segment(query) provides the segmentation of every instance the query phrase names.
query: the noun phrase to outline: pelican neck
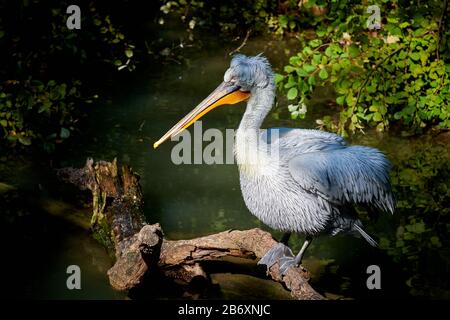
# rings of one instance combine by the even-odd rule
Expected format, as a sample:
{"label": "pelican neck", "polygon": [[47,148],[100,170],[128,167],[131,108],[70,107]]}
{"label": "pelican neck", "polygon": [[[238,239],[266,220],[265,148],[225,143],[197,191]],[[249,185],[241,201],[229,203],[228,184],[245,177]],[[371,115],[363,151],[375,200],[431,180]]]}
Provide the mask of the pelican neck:
{"label": "pelican neck", "polygon": [[274,92],[275,90],[274,85],[270,84],[264,88],[256,88],[252,89],[251,96],[247,103],[246,111],[245,112],[240,123],[238,130],[247,130],[251,129],[255,130],[260,129],[264,120],[271,109],[273,104],[274,98]]}

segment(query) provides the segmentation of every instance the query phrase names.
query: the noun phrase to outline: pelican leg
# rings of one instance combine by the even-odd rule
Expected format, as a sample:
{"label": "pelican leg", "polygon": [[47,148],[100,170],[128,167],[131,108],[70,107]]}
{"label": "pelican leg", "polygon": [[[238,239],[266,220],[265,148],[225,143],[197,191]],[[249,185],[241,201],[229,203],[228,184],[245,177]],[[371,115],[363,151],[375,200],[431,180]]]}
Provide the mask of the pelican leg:
{"label": "pelican leg", "polygon": [[280,268],[280,274],[285,275],[288,269],[292,267],[296,267],[300,265],[304,254],[312,241],[312,237],[307,235],[304,243],[301,249],[298,254],[294,257],[288,257],[288,256],[280,258],[279,262]]}
{"label": "pelican leg", "polygon": [[288,247],[288,243],[291,233],[289,232],[283,235],[280,241],[280,242],[275,245],[262,257],[258,263],[258,265],[266,265],[268,269],[269,268],[274,264],[284,257],[289,257],[293,259],[294,257],[292,250]]}
{"label": "pelican leg", "polygon": [[291,232],[288,232],[284,233],[280,241],[280,243],[284,244],[284,245],[288,246],[289,239],[291,235]]}

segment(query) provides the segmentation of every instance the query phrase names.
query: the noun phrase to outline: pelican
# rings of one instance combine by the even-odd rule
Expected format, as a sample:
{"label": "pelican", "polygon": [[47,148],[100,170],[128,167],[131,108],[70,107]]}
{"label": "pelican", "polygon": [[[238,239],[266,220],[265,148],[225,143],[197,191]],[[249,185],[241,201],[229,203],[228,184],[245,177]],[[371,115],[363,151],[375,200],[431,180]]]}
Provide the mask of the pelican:
{"label": "pelican", "polygon": [[[226,104],[230,105],[247,100],[247,106],[235,136],[234,152],[238,165],[242,195],[249,211],[269,227],[285,232],[281,240],[264,255],[258,263],[270,267],[278,261],[280,273],[285,274],[292,267],[300,266],[303,257],[313,238],[322,234],[334,235],[344,233],[362,236],[371,246],[377,246],[376,241],[366,233],[355,209],[355,205],[390,213],[394,213],[394,201],[389,178],[390,163],[381,151],[366,146],[348,145],[342,137],[332,133],[308,129],[281,128],[261,129],[262,123],[272,107],[275,95],[274,75],[268,60],[260,55],[251,57],[239,54],[232,58],[230,66],[226,71],[222,82],[211,94],[174,126],[159,140],[154,145],[154,149],[168,139],[173,137],[218,106]],[[305,241],[298,254],[294,255],[288,244],[291,233],[305,234]]]}

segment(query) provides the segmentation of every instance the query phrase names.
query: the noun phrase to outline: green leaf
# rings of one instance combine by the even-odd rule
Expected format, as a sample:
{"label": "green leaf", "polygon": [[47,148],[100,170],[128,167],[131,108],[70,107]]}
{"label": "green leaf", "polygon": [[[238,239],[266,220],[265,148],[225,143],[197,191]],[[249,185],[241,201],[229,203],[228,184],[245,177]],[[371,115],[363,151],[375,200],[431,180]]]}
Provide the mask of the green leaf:
{"label": "green leaf", "polygon": [[429,57],[429,54],[425,51],[421,51],[420,55],[420,59],[422,63],[422,65],[426,65],[428,61]]}
{"label": "green leaf", "polygon": [[414,36],[417,37],[422,35],[425,31],[423,28],[420,28],[416,29],[413,33]]}
{"label": "green leaf", "polygon": [[279,82],[283,81],[284,77],[283,75],[276,73],[275,74],[275,78],[274,76],[275,84],[281,83]]}
{"label": "green leaf", "polygon": [[296,69],[295,67],[288,65],[284,67],[284,71],[287,73],[291,73],[295,71]]}
{"label": "green leaf", "polygon": [[418,77],[419,74],[423,72],[423,70],[421,66],[417,64],[410,64],[409,66],[411,73],[414,77]]}
{"label": "green leaf", "polygon": [[316,85],[316,80],[314,76],[310,76],[308,79],[308,84],[312,86]]}
{"label": "green leaf", "polygon": [[126,51],[125,49],[125,54],[127,57],[128,58],[134,57],[133,56],[133,50],[129,49],[127,49]]}
{"label": "green leaf", "polygon": [[373,112],[373,117],[372,119],[377,122],[378,122],[382,121],[382,117],[380,113],[379,112],[375,112],[374,114]]}
{"label": "green leaf", "polygon": [[59,91],[60,98],[64,98],[66,94],[66,88],[67,88],[66,84],[61,84],[58,88],[58,93]]}
{"label": "green leaf", "polygon": [[324,68],[325,69],[321,69],[319,73],[319,77],[324,80],[328,78],[328,73],[326,69]]}
{"label": "green leaf", "polygon": [[390,23],[396,24],[397,22],[398,24],[398,18],[391,17],[387,17],[387,21]]}
{"label": "green leaf", "polygon": [[398,58],[402,60],[406,58],[408,54],[409,53],[405,50],[403,50],[398,54]]}
{"label": "green leaf", "polygon": [[309,44],[312,48],[315,48],[321,45],[322,44],[322,40],[320,39],[314,39],[310,41]]}
{"label": "green leaf", "polygon": [[74,95],[76,92],[77,91],[76,87],[72,87],[69,92],[69,95]]}
{"label": "green leaf", "polygon": [[308,0],[303,2],[305,3],[303,4],[307,9],[311,8],[316,4],[316,0]]}
{"label": "green leaf", "polygon": [[300,77],[308,77],[309,74],[304,70],[300,68],[299,67],[296,71],[297,75]]}
{"label": "green leaf", "polygon": [[308,92],[309,88],[309,86],[305,84],[307,83],[304,81],[299,81],[298,84],[298,89],[299,89],[301,93],[306,94]]}
{"label": "green leaf", "polygon": [[418,61],[420,58],[420,54],[418,52],[414,52],[410,54],[411,59],[415,61]]}
{"label": "green leaf", "polygon": [[27,146],[31,145],[31,139],[29,137],[19,136],[18,139],[20,143]]}
{"label": "green leaf", "polygon": [[400,28],[394,25],[389,24],[385,26],[385,27],[389,32],[391,35],[398,36],[402,36],[402,32]]}
{"label": "green leaf", "polygon": [[437,247],[441,247],[442,245],[439,239],[439,237],[435,236],[434,236],[430,238],[430,242],[433,243],[431,244]]}
{"label": "green leaf", "polygon": [[62,139],[66,139],[69,138],[70,134],[70,131],[67,129],[63,127],[62,127],[60,132],[60,136]]}
{"label": "green leaf", "polygon": [[322,59],[322,54],[314,54],[313,56],[312,63],[313,65],[317,65],[321,63]]}
{"label": "green leaf", "polygon": [[296,98],[298,94],[298,92],[297,88],[294,87],[290,89],[289,90],[287,94],[287,98],[290,100],[292,100]]}
{"label": "green leaf", "polygon": [[289,64],[296,66],[300,66],[302,62],[302,60],[300,56],[298,55],[296,55],[289,58]]}
{"label": "green leaf", "polygon": [[298,109],[298,105],[295,105],[291,104],[287,106],[289,107],[288,108],[289,112],[293,112],[297,110]]}
{"label": "green leaf", "polygon": [[327,31],[326,33],[326,30],[317,30],[316,33],[318,37],[322,37],[326,35]]}
{"label": "green leaf", "polygon": [[304,53],[302,54],[309,55],[313,52],[311,48],[307,46],[304,48],[303,48],[302,52]]}
{"label": "green leaf", "polygon": [[338,55],[336,53],[330,45],[329,47],[327,47],[325,51],[325,55],[331,58],[334,58]]}
{"label": "green leaf", "polygon": [[419,234],[425,232],[426,230],[425,225],[423,221],[410,225],[407,225],[406,228],[409,232],[415,233]]}
{"label": "green leaf", "polygon": [[307,72],[307,73],[311,73],[317,69],[313,66],[308,64],[304,64],[303,66],[303,70]]}
{"label": "green leaf", "polygon": [[280,15],[279,18],[279,24],[282,29],[283,29],[287,28],[288,24],[288,20],[289,21],[287,16],[285,15]]}
{"label": "green leaf", "polygon": [[339,105],[343,105],[345,100],[345,96],[343,95],[344,96],[340,96],[336,98],[336,103]]}
{"label": "green leaf", "polygon": [[[346,102],[348,106],[352,106],[356,103],[356,99],[353,95],[353,93],[350,89],[349,92],[346,96]],[[351,110],[351,108],[347,109],[350,110]]]}
{"label": "green leaf", "polygon": [[4,120],[0,120],[0,125],[4,127],[8,126],[7,125],[7,121],[3,119]]}
{"label": "green leaf", "polygon": [[341,66],[337,63],[333,63],[335,64],[332,64],[332,73],[334,74],[340,71],[341,70]]}
{"label": "green leaf", "polygon": [[405,22],[402,23],[398,26],[403,29],[411,25],[409,24],[411,23]]}
{"label": "green leaf", "polygon": [[294,20],[291,20],[289,23],[289,27],[290,29],[294,29],[296,26],[296,24]]}
{"label": "green leaf", "polygon": [[42,105],[40,107],[38,111],[38,113],[40,113],[45,112],[50,113],[51,108],[52,104],[50,101],[44,101]]}
{"label": "green leaf", "polygon": [[348,47],[348,52],[350,56],[350,57],[354,58],[358,56],[360,54],[360,50],[359,49],[356,45],[353,44]]}
{"label": "green leaf", "polygon": [[294,77],[293,76],[289,76],[288,81],[284,86],[287,90],[288,89],[296,85],[297,83],[294,79]]}

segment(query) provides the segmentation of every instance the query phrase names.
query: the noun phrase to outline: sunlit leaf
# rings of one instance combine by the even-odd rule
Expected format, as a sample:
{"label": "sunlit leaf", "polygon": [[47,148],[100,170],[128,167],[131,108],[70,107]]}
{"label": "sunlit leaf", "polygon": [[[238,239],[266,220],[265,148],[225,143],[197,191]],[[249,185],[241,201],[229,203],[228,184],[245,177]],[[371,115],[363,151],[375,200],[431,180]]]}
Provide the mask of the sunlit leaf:
{"label": "sunlit leaf", "polygon": [[324,80],[328,78],[328,73],[326,69],[324,68],[322,69],[321,69],[319,73],[319,77]]}
{"label": "sunlit leaf", "polygon": [[290,100],[292,100],[296,98],[298,94],[298,92],[297,88],[293,87],[294,88],[290,88],[287,94],[287,98]]}

